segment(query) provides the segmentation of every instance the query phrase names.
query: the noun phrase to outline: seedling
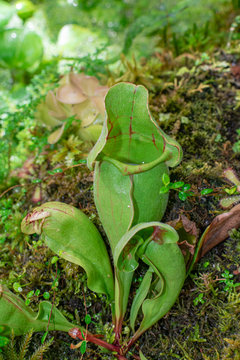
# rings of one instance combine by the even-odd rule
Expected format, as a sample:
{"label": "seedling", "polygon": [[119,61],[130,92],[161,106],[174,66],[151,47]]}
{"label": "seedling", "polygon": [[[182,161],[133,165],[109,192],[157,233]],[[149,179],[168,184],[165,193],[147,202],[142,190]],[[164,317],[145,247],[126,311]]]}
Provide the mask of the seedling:
{"label": "seedling", "polygon": [[228,292],[232,290],[232,289],[240,286],[240,283],[234,283],[233,276],[235,275],[231,274],[228,270],[225,270],[221,275],[222,277],[223,278],[218,281],[221,282],[225,284],[224,291]]}
{"label": "seedling", "polygon": [[164,173],[162,177],[162,181],[164,185],[160,188],[160,194],[163,194],[168,193],[170,189],[177,190],[179,199],[183,201],[187,200],[188,197],[194,196],[194,194],[191,190],[190,192],[191,186],[190,184],[186,184],[182,181],[171,183],[168,174]]}
{"label": "seedling", "polygon": [[204,304],[205,302],[204,297],[203,299],[204,295],[203,293],[200,293],[193,301],[194,306],[197,306],[199,304]]}

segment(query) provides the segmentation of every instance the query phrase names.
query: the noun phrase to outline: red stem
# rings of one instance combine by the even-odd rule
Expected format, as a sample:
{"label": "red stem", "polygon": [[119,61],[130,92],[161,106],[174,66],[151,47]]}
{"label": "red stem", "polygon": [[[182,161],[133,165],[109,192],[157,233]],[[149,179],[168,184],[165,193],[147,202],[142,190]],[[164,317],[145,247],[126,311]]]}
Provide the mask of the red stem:
{"label": "red stem", "polygon": [[84,335],[84,339],[81,332],[79,328],[74,328],[69,331],[69,335],[73,338],[75,339],[78,338],[81,340],[85,340],[95,344],[99,346],[103,347],[113,352],[119,352],[119,347],[112,344],[110,344],[101,339],[97,338],[93,335],[88,332],[89,333],[83,333]]}
{"label": "red stem", "polygon": [[117,345],[121,344],[120,343],[121,334],[122,330],[122,323],[123,319],[121,317],[120,319],[116,319],[115,330],[115,342],[113,342]]}
{"label": "red stem", "polygon": [[129,350],[140,336],[142,335],[142,332],[138,332],[138,330],[129,341],[125,349],[124,348],[124,353],[127,353]]}

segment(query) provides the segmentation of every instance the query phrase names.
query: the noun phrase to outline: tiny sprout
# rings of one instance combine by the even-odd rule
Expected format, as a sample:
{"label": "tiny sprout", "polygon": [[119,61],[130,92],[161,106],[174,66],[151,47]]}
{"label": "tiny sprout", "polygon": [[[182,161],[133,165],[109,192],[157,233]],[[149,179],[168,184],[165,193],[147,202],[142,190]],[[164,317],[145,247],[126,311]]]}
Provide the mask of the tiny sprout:
{"label": "tiny sprout", "polygon": [[234,195],[232,194],[236,193],[237,189],[237,186],[235,186],[231,188],[225,188],[224,191],[229,195]]}
{"label": "tiny sprout", "polygon": [[50,296],[49,292],[44,292],[43,296],[45,300],[47,300],[51,297]]}
{"label": "tiny sprout", "polygon": [[35,292],[35,296],[39,296],[40,294],[40,290],[38,288]]}
{"label": "tiny sprout", "polygon": [[27,299],[30,299],[34,294],[34,290],[30,291],[27,295]]}
{"label": "tiny sprout", "polygon": [[62,173],[63,171],[64,170],[60,168],[56,168],[58,169],[50,170],[49,169],[48,174],[53,175],[58,173]]}
{"label": "tiny sprout", "polygon": [[80,347],[80,351],[82,355],[84,355],[86,351],[87,347],[87,343],[84,339],[84,342],[83,340]]}
{"label": "tiny sprout", "polygon": [[42,345],[45,341],[48,334],[48,331],[46,331],[42,337],[41,339],[41,343]]}
{"label": "tiny sprout", "polygon": [[181,191],[180,193],[179,191],[179,195],[178,195],[180,200],[185,201],[187,198],[188,197],[186,192]]}
{"label": "tiny sprout", "polygon": [[22,292],[23,289],[22,288],[20,284],[21,283],[15,282],[13,285],[13,289],[17,292]]}
{"label": "tiny sprout", "polygon": [[179,182],[171,183],[170,186],[171,189],[176,189],[181,188],[184,184],[184,182],[180,181]]}
{"label": "tiny sprout", "polygon": [[205,189],[201,190],[201,195],[207,195],[213,192],[213,189],[209,188],[210,189]]}
{"label": "tiny sprout", "polygon": [[91,316],[88,314],[86,315],[84,320],[87,325],[89,325],[91,322]]}
{"label": "tiny sprout", "polygon": [[205,302],[204,298],[203,300],[203,295],[205,294],[201,293],[193,300],[194,307],[195,306],[197,306],[199,304],[204,304]]}
{"label": "tiny sprout", "polygon": [[60,259],[56,256],[54,256],[51,260],[51,264],[53,264],[58,263],[56,262]]}
{"label": "tiny sprout", "polygon": [[32,182],[33,184],[37,184],[42,182],[42,180],[40,179],[33,179]]}
{"label": "tiny sprout", "polygon": [[225,283],[226,286],[225,286],[223,290],[227,292],[228,291],[229,291],[233,288],[235,288],[239,286],[240,286],[240,283],[234,283],[234,280],[231,278],[233,278],[233,274],[232,274],[227,270],[226,270],[220,275],[224,278],[219,280],[220,282]]}
{"label": "tiny sprout", "polygon": [[166,186],[170,184],[170,178],[168,174],[166,173],[165,172],[162,176],[162,180],[164,185]]}

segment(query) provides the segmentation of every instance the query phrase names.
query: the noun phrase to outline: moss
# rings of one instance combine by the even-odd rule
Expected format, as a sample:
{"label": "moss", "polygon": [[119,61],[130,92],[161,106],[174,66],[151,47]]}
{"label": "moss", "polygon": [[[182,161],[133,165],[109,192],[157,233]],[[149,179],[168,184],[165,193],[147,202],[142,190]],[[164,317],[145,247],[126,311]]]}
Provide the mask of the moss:
{"label": "moss", "polygon": [[[151,69],[151,63],[145,64],[149,80],[154,79],[150,96],[152,113],[166,132],[175,136],[183,147],[184,157],[181,165],[171,171],[171,181],[183,180],[190,183],[196,192],[205,187],[217,189],[222,186],[221,173],[224,168],[233,167],[240,171],[239,159],[232,152],[231,145],[234,141],[235,130],[239,125],[240,109],[234,112],[236,82],[232,75],[216,68],[213,62],[207,66],[196,67],[192,61],[188,63],[189,72],[177,76],[180,67],[172,62],[170,69],[163,63],[161,72],[154,61]],[[189,359],[194,360],[239,359],[239,305],[240,299],[236,288],[224,289],[226,284],[220,281],[223,272],[227,270],[232,274],[238,270],[240,261],[239,250],[240,231],[233,231],[229,240],[214,249],[202,259],[186,282],[177,302],[170,312],[151,329],[139,339],[138,344],[147,358],[153,360]],[[38,237],[24,237],[18,229],[23,211],[33,207],[32,197],[34,187],[30,179],[25,182],[26,193],[15,189],[7,195],[13,200],[7,217],[9,225],[1,251],[0,278],[12,289],[14,282],[20,282],[23,286],[23,298],[31,290],[40,288],[41,296],[32,298],[30,306],[35,310],[45,290],[50,293],[50,301],[53,297],[52,285],[58,269],[58,284],[55,295],[55,303],[69,319],[77,323],[82,323],[87,310],[93,321],[89,328],[93,333],[103,334],[109,339],[112,335],[110,307],[104,296],[97,295],[88,290],[86,284],[86,276],[80,268],[63,260],[59,260],[56,264],[50,264],[54,254],[38,241]],[[66,159],[58,158],[55,166],[65,169],[62,173],[49,175],[48,170],[52,169],[53,154],[46,147],[46,154],[41,154],[41,160],[35,167],[34,178],[42,178],[41,187],[42,193],[41,202],[52,201],[62,201],[80,208],[96,224],[105,240],[106,237],[97,215],[92,192],[92,175],[84,165],[66,168]],[[164,221],[175,219],[183,212],[203,231],[219,211],[218,196],[193,197],[184,202],[180,201],[176,192],[172,191],[167,212]],[[54,358],[73,360],[80,358],[80,352],[69,348],[71,340],[67,334],[53,332],[54,342],[45,359],[53,360]],[[89,345],[85,359],[113,359],[112,355],[102,353],[93,345]],[[33,348],[38,347],[41,335],[35,334],[33,338]],[[240,282],[239,274],[235,273],[233,282]],[[161,117],[166,121],[159,122],[159,113],[167,115]],[[142,276],[141,272],[136,274],[136,287],[138,277]],[[202,301],[196,301],[200,294]],[[209,86],[201,88],[201,84]],[[124,326],[130,325],[125,321]]]}

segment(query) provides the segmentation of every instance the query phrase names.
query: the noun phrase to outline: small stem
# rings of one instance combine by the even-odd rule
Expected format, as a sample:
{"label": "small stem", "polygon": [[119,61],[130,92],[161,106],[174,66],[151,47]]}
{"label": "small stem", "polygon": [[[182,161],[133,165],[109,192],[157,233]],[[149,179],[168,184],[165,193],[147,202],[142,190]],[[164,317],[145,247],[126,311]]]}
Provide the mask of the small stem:
{"label": "small stem", "polygon": [[110,344],[101,339],[97,338],[93,335],[88,332],[87,334],[85,333],[83,333],[84,337],[84,339],[80,330],[81,329],[75,328],[74,328],[69,331],[69,335],[73,338],[75,339],[78,338],[81,340],[85,340],[107,349],[110,351],[119,353],[119,347],[112,344]]}
{"label": "small stem", "polygon": [[141,332],[137,331],[129,341],[125,349],[124,353],[127,353],[129,350],[140,336],[141,336],[143,332]]}

